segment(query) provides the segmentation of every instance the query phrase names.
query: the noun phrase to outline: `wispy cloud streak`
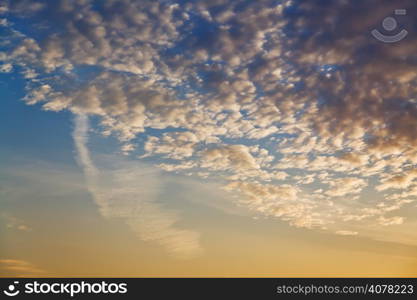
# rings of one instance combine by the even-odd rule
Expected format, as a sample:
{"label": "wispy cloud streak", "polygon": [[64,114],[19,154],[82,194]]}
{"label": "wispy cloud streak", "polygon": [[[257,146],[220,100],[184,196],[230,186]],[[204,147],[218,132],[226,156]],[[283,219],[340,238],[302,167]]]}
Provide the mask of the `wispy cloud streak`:
{"label": "wispy cloud streak", "polygon": [[[166,248],[171,255],[177,258],[187,259],[198,256],[202,251],[199,241],[199,233],[194,231],[176,228],[175,224],[180,218],[175,211],[163,209],[161,204],[155,202],[158,190],[155,180],[156,173],[137,164],[117,164],[116,168],[99,171],[93,161],[87,145],[88,141],[89,121],[86,115],[81,114],[75,116],[75,125],[73,137],[77,153],[77,159],[85,174],[87,187],[99,209],[102,215],[106,217],[116,217],[123,218],[141,240],[155,242]],[[101,184],[102,179],[107,184]]]}

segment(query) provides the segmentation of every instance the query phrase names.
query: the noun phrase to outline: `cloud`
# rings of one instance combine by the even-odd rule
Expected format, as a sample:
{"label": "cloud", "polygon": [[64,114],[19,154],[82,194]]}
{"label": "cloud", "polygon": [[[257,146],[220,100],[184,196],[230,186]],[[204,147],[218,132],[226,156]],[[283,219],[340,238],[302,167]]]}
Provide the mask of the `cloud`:
{"label": "cloud", "polygon": [[415,169],[408,171],[404,172],[404,174],[391,176],[382,180],[382,184],[379,185],[375,188],[380,191],[390,189],[392,188],[397,189],[402,189],[410,187],[413,183],[414,180],[417,176],[417,169]]}
{"label": "cloud", "polygon": [[13,68],[13,65],[9,63],[5,63],[7,64],[0,65],[0,73],[8,73],[12,72]]}
{"label": "cloud", "polygon": [[165,154],[165,157],[180,160],[184,158],[193,156],[195,147],[199,140],[196,135],[190,132],[177,132],[173,133],[166,133],[160,138],[152,136],[148,138],[147,142],[145,143],[144,148],[148,155]]}
{"label": "cloud", "polygon": [[224,170],[231,169],[239,171],[241,170],[256,169],[260,169],[256,162],[254,158],[251,154],[249,148],[243,145],[231,145],[223,147],[206,150],[202,155],[202,167],[211,169],[216,170]]}
{"label": "cloud", "polygon": [[6,224],[6,226],[8,229],[12,229],[20,231],[28,232],[32,231],[32,228],[29,226],[22,220],[11,215],[7,214],[3,214],[2,216],[5,220]]}
{"label": "cloud", "polygon": [[48,275],[48,273],[29,262],[23,260],[11,259],[0,259],[0,272],[2,276],[9,277],[43,277]]}
{"label": "cloud", "polygon": [[244,182],[230,182],[225,188],[230,191],[240,192],[243,196],[247,196],[238,202],[244,204],[254,211],[267,215],[267,216],[278,217],[289,222],[292,226],[311,228],[323,226],[320,216],[315,212],[316,208],[315,204],[303,198],[298,189],[289,185],[282,185],[280,186],[248,183]]}
{"label": "cloud", "polygon": [[399,225],[403,224],[405,218],[397,216],[388,218],[381,216],[378,220],[380,224],[384,226],[395,225]]}
{"label": "cloud", "polygon": [[331,187],[326,193],[328,196],[337,197],[343,196],[351,194],[356,194],[361,192],[362,188],[366,186],[366,182],[362,179],[358,178],[354,178],[350,177],[351,178],[345,178],[337,179],[333,181],[330,181],[329,183]]}
{"label": "cloud", "polygon": [[[122,153],[153,162],[163,170],[221,180],[231,191],[240,190],[250,209],[256,203],[269,203],[254,209],[267,216],[275,216],[298,226],[332,226],[336,223],[361,222],[395,224],[384,219],[388,209],[398,211],[416,201],[414,174],[417,158],[415,124],[417,120],[416,93],[417,74],[415,54],[417,21],[413,19],[417,6],[413,0],[390,1],[372,0],[359,3],[346,1],[317,2],[305,1],[141,1],[118,0],[104,1],[7,1],[4,9],[11,16],[19,16],[29,25],[40,29],[36,37],[23,28],[7,26],[8,41],[0,59],[29,79],[24,102],[52,111],[68,110],[78,115],[94,116],[99,119],[98,129],[105,135],[114,135],[120,140]],[[381,20],[399,7],[407,9],[407,15],[399,17],[399,24],[410,31],[408,38],[394,46],[381,43],[372,38],[370,30],[381,27]],[[103,211],[109,213],[107,200],[98,190],[100,173],[89,159],[81,116],[75,140],[80,160],[86,171],[89,187]],[[370,190],[380,199],[378,203],[362,198]],[[295,192],[296,198],[282,197],[287,188]]]}
{"label": "cloud", "polygon": [[336,232],[337,235],[348,236],[354,236],[358,235],[358,232],[354,231],[342,230]]}
{"label": "cloud", "polygon": [[108,169],[98,169],[93,162],[87,145],[89,128],[88,119],[85,115],[77,115],[75,119],[75,127],[73,135],[76,146],[79,162],[84,171],[88,188],[103,216],[111,218],[122,218],[138,236],[141,240],[155,242],[166,248],[169,253],[177,258],[188,259],[199,255],[203,252],[199,242],[199,233],[193,230],[180,229],[175,225],[180,219],[176,211],[166,209],[160,204],[155,201],[158,192],[157,173],[137,163],[122,163],[112,166]]}

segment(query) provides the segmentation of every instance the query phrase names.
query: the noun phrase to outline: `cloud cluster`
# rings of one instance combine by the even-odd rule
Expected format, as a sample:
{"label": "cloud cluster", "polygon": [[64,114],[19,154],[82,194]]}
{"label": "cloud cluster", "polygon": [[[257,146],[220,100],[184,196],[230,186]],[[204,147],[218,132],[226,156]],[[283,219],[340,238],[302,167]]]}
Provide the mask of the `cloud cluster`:
{"label": "cloud cluster", "polygon": [[[393,215],[416,198],[417,134],[416,70],[417,21],[411,17],[417,13],[417,6],[413,0],[387,1],[282,1],[270,0],[248,1],[207,0],[191,1],[132,1],[128,0],[26,1],[5,1],[0,13],[8,21],[0,23],[8,37],[0,54],[3,71],[19,70],[29,83],[25,102],[52,111],[69,110],[75,113],[99,116],[101,129],[104,135],[114,134],[121,140],[123,152],[155,161],[164,170],[223,180],[228,190],[242,195],[242,203],[260,213],[281,218],[296,226],[325,228],[343,222],[371,222],[386,225],[401,224],[405,218]],[[384,17],[393,13],[396,8],[406,8],[407,15],[398,17],[400,25],[407,28],[409,36],[398,44],[384,44],[372,38],[370,30],[379,28]],[[39,30],[36,35],[29,30],[15,29],[13,22],[18,17]],[[362,199],[363,190],[372,190],[378,199],[374,201]],[[350,234],[341,223],[339,234]],[[137,143],[138,136],[146,139],[144,143]],[[78,146],[80,157],[83,152],[82,143]]]}

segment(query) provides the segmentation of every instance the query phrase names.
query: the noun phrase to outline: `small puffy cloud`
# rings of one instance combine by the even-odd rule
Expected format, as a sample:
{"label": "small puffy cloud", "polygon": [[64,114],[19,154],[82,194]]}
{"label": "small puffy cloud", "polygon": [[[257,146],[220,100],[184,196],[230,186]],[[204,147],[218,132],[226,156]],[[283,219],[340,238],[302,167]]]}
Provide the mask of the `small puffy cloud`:
{"label": "small puffy cloud", "polygon": [[379,191],[381,191],[389,189],[404,189],[409,187],[417,177],[417,169],[412,169],[414,170],[407,171],[400,175],[394,175],[382,180],[382,183],[375,188]]}
{"label": "small puffy cloud", "polygon": [[127,155],[134,150],[135,150],[135,145],[131,144],[132,143],[128,143],[124,144],[121,148],[122,154]]}
{"label": "small puffy cloud", "polygon": [[357,194],[361,192],[362,188],[363,188],[367,185],[366,181],[360,178],[356,178],[350,177],[346,178],[336,179],[328,183],[332,187],[325,193],[329,196],[336,197],[345,196],[351,194]]}
{"label": "small puffy cloud", "polygon": [[163,154],[165,157],[180,160],[184,158],[193,156],[195,147],[199,141],[197,137],[194,133],[190,132],[178,132],[174,133],[166,133],[160,138],[152,136],[148,137],[148,138],[144,146],[146,152],[146,156],[158,154]]}
{"label": "small puffy cloud", "polygon": [[347,236],[354,236],[358,235],[358,232],[354,231],[342,230],[338,231],[336,231],[337,236],[338,235]]}
{"label": "small puffy cloud", "polygon": [[27,232],[33,231],[31,230],[33,229],[22,220],[14,216],[7,214],[3,214],[2,218],[4,219],[6,223],[6,227],[9,229]]}
{"label": "small puffy cloud", "polygon": [[240,171],[242,170],[259,169],[259,167],[255,159],[251,154],[249,148],[243,145],[230,145],[222,147],[211,149],[204,151],[202,155],[202,167],[207,168],[214,170],[231,170],[229,169]]}
{"label": "small puffy cloud", "polygon": [[12,72],[13,69],[13,65],[9,63],[4,64],[0,65],[0,73],[8,73]]}

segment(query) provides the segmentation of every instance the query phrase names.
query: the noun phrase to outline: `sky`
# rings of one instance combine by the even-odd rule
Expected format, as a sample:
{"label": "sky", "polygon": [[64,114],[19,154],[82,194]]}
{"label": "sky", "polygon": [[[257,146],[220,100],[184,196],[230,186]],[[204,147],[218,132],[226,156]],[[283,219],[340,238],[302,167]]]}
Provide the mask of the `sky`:
{"label": "sky", "polygon": [[[417,4],[413,0],[319,1],[257,0],[138,1],[130,0],[6,0],[0,2],[0,198],[0,276],[59,277],[184,277],[213,277],[417,276],[417,20]],[[373,29],[390,36],[407,29],[407,37],[394,43],[385,43],[372,36]],[[384,25],[387,17],[394,18],[396,27],[391,31]],[[397,9],[406,9],[406,14],[395,14]]]}

